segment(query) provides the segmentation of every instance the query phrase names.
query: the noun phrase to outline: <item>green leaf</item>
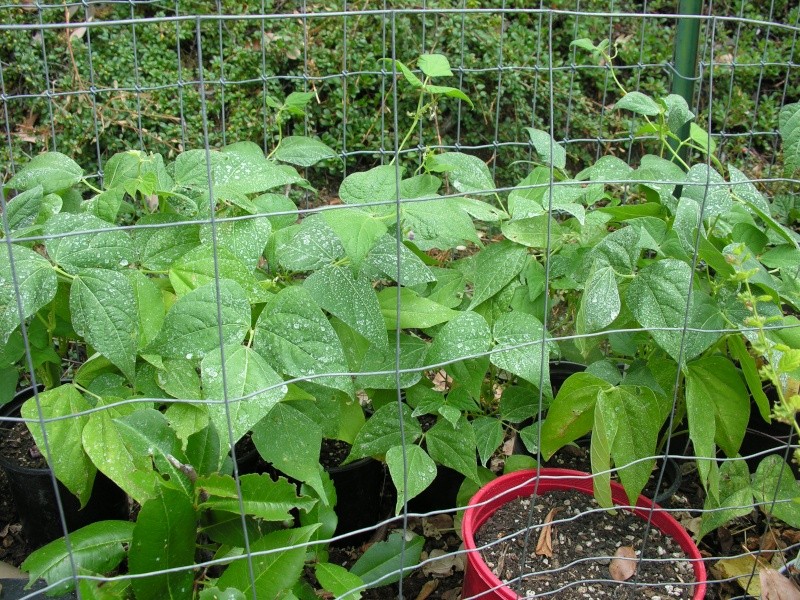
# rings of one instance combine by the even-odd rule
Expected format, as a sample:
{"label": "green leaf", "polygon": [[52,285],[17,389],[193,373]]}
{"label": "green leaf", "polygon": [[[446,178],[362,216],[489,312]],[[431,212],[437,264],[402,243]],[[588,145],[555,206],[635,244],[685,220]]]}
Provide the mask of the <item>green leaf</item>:
{"label": "green leaf", "polygon": [[95,466],[138,502],[143,503],[155,496],[157,487],[161,484],[161,476],[153,470],[153,458],[147,453],[139,453],[131,449],[123,438],[119,426],[113,417],[110,409],[90,414],[82,433],[82,443],[85,451]]}
{"label": "green leaf", "polygon": [[492,364],[518,376],[538,387],[543,380],[546,386],[549,381],[547,354],[542,362],[545,331],[540,321],[531,315],[519,312],[510,312],[502,315],[494,324],[493,334],[496,344],[494,351],[490,358]]}
{"label": "green leaf", "polygon": [[[641,460],[655,455],[659,432],[663,423],[657,401],[653,392],[644,388],[623,386],[599,392],[595,412],[595,419],[600,412],[604,422],[613,426],[614,434],[609,429],[607,438],[611,445],[611,454],[621,482],[626,490],[630,503],[635,504],[637,498],[646,485],[654,467],[655,459]],[[594,442],[595,429],[593,433],[593,446]]]}
{"label": "green leaf", "polygon": [[[175,427],[173,419],[167,414],[169,422],[176,430],[176,434],[185,444],[186,449],[185,453],[188,462],[195,470],[198,475],[210,475],[218,470],[222,456],[219,435],[215,427],[207,425],[191,433],[185,438],[181,437],[182,432]],[[176,406],[189,406],[194,409],[198,408],[190,405],[172,405]]]}
{"label": "green leaf", "polygon": [[[60,419],[45,424],[50,452],[49,465],[58,479],[78,498],[82,508],[88,502],[95,477],[96,469],[80,444],[75,441],[81,439],[82,432],[89,419],[88,415],[72,416],[79,412],[88,410],[92,407],[79,391],[72,385],[63,385],[38,394],[42,417],[46,419]],[[38,422],[40,414],[34,397],[22,404],[21,417],[34,421],[27,424],[35,442],[44,455],[45,446],[41,428]]]}
{"label": "green leaf", "polygon": [[442,77],[453,76],[448,59],[443,54],[421,54],[418,60],[417,65],[424,74],[429,77]]}
{"label": "green leaf", "polygon": [[72,315],[72,324],[75,332],[118,367],[129,380],[134,379],[139,330],[139,316],[136,310],[137,300],[131,280],[122,272],[105,269],[86,268],[79,271],[73,281],[70,292],[70,308]]}
{"label": "green leaf", "polygon": [[299,215],[294,201],[286,195],[274,193],[266,193],[256,197],[251,200],[253,206],[257,209],[259,214],[265,215],[270,222],[273,231],[285,228],[296,223]]}
{"label": "green leaf", "polygon": [[769,400],[764,392],[761,380],[754,357],[748,352],[744,342],[741,337],[734,335],[727,339],[729,351],[731,355],[739,364],[750,392],[757,406],[762,417],[765,421],[770,422],[770,415],[771,409]]}
{"label": "green leaf", "polygon": [[363,206],[361,210],[368,210],[379,216],[393,213],[395,209],[391,204],[398,200],[399,182],[398,178],[402,176],[402,168],[398,169],[395,165],[382,165],[363,172],[355,172],[345,177],[339,189],[339,196],[345,204],[365,204],[386,203],[390,204],[372,208]]}
{"label": "green leaf", "polygon": [[[216,587],[207,587],[200,591],[198,596],[199,600],[247,600],[247,598],[240,590],[233,588],[228,588],[223,591]],[[287,597],[284,597],[284,600],[291,600]]]}
{"label": "green leaf", "polygon": [[379,239],[387,233],[387,226],[380,220],[362,210],[350,208],[337,208],[339,209],[324,211],[321,216],[323,220],[327,223],[340,239],[347,255],[357,269],[361,263]]}
{"label": "green leaf", "polygon": [[[421,296],[409,288],[400,288],[399,295],[399,326],[403,329],[418,328],[422,329],[446,322],[457,315],[457,312]],[[398,302],[398,288],[388,287],[378,292],[378,298],[386,329],[393,330],[397,328]]]}
{"label": "green leaf", "polygon": [[795,103],[784,105],[779,114],[779,129],[783,142],[784,168],[789,177],[800,168],[800,101]]}
{"label": "green leaf", "polygon": [[[373,544],[356,562],[350,569],[351,573],[360,577],[369,587],[385,586],[396,582],[411,568],[419,562],[425,539],[413,534],[410,540],[404,540],[402,533],[391,533],[387,540]],[[401,554],[405,561],[401,563]]]}
{"label": "green leaf", "polygon": [[496,188],[491,172],[483,160],[476,156],[457,152],[445,152],[436,156],[434,161],[436,165],[443,167],[447,171],[450,182],[459,192],[464,193],[491,191]]}
{"label": "green leaf", "polygon": [[447,198],[438,198],[433,200],[419,201],[404,203],[402,211],[402,222],[404,231],[408,232],[408,238],[413,241],[416,246],[423,250],[428,250],[432,248],[448,249],[466,243],[481,244],[476,232],[474,224],[468,213],[461,209],[455,199]]}
{"label": "green leaf", "polygon": [[750,482],[750,474],[746,462],[741,460],[726,461],[720,466],[719,499],[710,494],[706,495],[698,539],[702,539],[706,535],[736,518],[751,513],[753,501],[753,492]]}
{"label": "green leaf", "polygon": [[[736,456],[743,439],[749,418],[750,409],[749,394],[736,367],[727,358],[720,356],[707,356],[691,362],[686,366],[686,392],[687,408],[690,404],[698,407],[697,412],[704,415],[702,423],[697,424],[702,427],[707,427],[715,433],[715,441],[729,457]],[[710,415],[714,415],[714,427],[708,427]]]}
{"label": "green leaf", "polygon": [[320,452],[323,434],[319,426],[313,421],[288,403],[281,403],[274,407],[263,419],[253,426],[253,442],[262,458],[274,465],[277,469],[296,480],[308,483],[321,497],[325,498],[323,483],[320,476]]}
{"label": "green leaf", "polygon": [[68,189],[80,182],[83,177],[83,169],[73,160],[67,156],[58,152],[46,152],[35,156],[7,183],[5,187],[18,190],[28,190],[42,185],[44,195]]}
{"label": "green leaf", "polygon": [[164,368],[159,370],[157,376],[157,383],[161,389],[171,396],[181,399],[202,399],[200,379],[196,371],[196,361],[183,358],[176,359],[163,359]]}
{"label": "green leaf", "polygon": [[728,185],[722,176],[714,169],[704,164],[694,164],[686,174],[686,183],[683,188],[682,197],[695,200],[699,206],[703,207],[703,219],[712,219],[720,215],[725,215],[731,210],[733,203]]}
{"label": "green leaf", "polygon": [[667,107],[667,124],[669,129],[672,133],[679,134],[681,129],[684,125],[695,117],[694,113],[690,110],[687,102],[683,97],[677,94],[669,94],[662,99],[663,104]]}
{"label": "green leaf", "polygon": [[[249,545],[252,552],[272,551],[267,553],[241,557],[229,566],[218,580],[217,585],[223,589],[233,587],[244,593],[246,597],[269,598],[278,598],[298,581],[302,573],[307,548],[301,545],[309,541],[318,525],[312,525],[269,533]],[[255,575],[255,582],[251,584],[249,561],[252,561],[252,571]]]}
{"label": "green leaf", "polygon": [[[25,247],[12,244],[0,253],[0,343],[5,345],[13,331],[20,325],[20,308],[23,320],[27,319],[49,303],[55,297],[57,289],[57,276],[51,264],[39,254]],[[12,276],[11,261],[12,256],[16,282]],[[19,308],[17,303],[19,293]]]}
{"label": "green leaf", "polygon": [[29,227],[34,224],[42,206],[43,193],[43,189],[40,184],[26,191],[19,194],[7,201],[6,208],[6,215],[9,231],[13,232],[17,230]]}
{"label": "green leaf", "polygon": [[218,246],[215,260],[213,248],[209,245],[201,245],[187,252],[174,263],[169,270],[169,278],[177,297],[183,296],[189,292],[214,281],[217,277],[234,281],[240,285],[252,297],[256,293],[257,283],[253,273],[253,269],[247,267],[241,259],[233,254],[225,246]]}
{"label": "green leaf", "polygon": [[126,554],[124,545],[131,542],[134,527],[134,523],[126,521],[113,521],[109,520],[91,524],[70,534],[70,546],[68,550],[64,537],[56,540],[37,550],[29,556],[20,567],[31,576],[31,582],[42,578],[50,585],[62,580],[67,580],[51,589],[53,594],[66,594],[74,588],[73,571],[73,563],[79,572],[85,572],[105,574],[115,569],[122,561]]}
{"label": "green leaf", "polygon": [[422,87],[423,83],[405,64],[398,60],[393,60],[386,58],[384,58],[379,60],[382,62],[393,63],[396,69],[400,71],[405,79],[415,88]]}
{"label": "green leaf", "polygon": [[581,308],[584,319],[585,332],[590,333],[599,331],[614,321],[620,313],[621,303],[614,270],[611,266],[594,264],[595,266],[586,282],[581,301]]}
{"label": "green leaf", "polygon": [[[331,373],[347,373],[348,369],[341,343],[327,318],[305,289],[295,286],[283,289],[268,302],[256,323],[254,347],[279,373],[295,377],[306,377]],[[347,376],[315,376],[314,381],[319,384],[341,390],[352,396],[352,383]]]}
{"label": "green leaf", "polygon": [[[232,254],[238,257],[246,266],[251,271],[257,267],[269,239],[272,229],[271,222],[265,217],[261,216],[244,220],[216,222],[216,236],[218,248],[225,248]],[[209,249],[213,248],[212,236],[214,232],[210,224],[200,228],[200,239]]]}
{"label": "green leaf", "polygon": [[615,272],[621,275],[629,275],[633,273],[636,267],[641,250],[641,230],[631,226],[626,226],[607,235],[591,250],[591,254],[596,260],[602,256],[601,260],[611,266]]}
{"label": "green leaf", "polygon": [[690,139],[706,154],[713,154],[716,150],[716,143],[707,131],[706,131],[695,122],[690,122]]}
{"label": "green leaf", "polygon": [[502,423],[499,419],[491,417],[477,417],[471,421],[474,431],[479,458],[481,464],[485,466],[503,442],[504,434]]}
{"label": "green leaf", "polygon": [[115,418],[114,423],[117,433],[128,452],[138,457],[143,456],[147,458],[151,469],[153,465],[170,482],[170,486],[178,489],[182,489],[185,494],[191,494],[192,487],[189,478],[173,461],[177,460],[185,464],[186,460],[181,450],[180,442],[164,414],[153,408],[140,408],[130,413]]}
{"label": "green leaf", "polygon": [[240,476],[238,488],[232,476],[216,473],[197,479],[196,487],[201,498],[199,508],[227,512],[239,515],[241,510],[239,500],[240,492],[245,514],[254,516],[264,520],[279,523],[291,517],[291,511],[295,509],[309,510],[317,501],[307,496],[298,497],[296,484],[283,477],[274,480],[267,474],[251,474]]}
{"label": "green leaf", "polygon": [[197,515],[191,499],[182,492],[162,486],[158,491],[157,496],[143,504],[137,518],[128,557],[128,569],[131,574],[142,574],[181,567],[187,568],[172,572],[131,579],[131,584],[138,600],[182,599],[190,597],[194,578],[193,567],[197,533]]}
{"label": "green leaf", "polygon": [[475,432],[466,418],[462,417],[455,426],[445,420],[440,420],[429,430],[425,434],[425,439],[428,451],[433,459],[438,463],[451,468],[463,474],[474,481],[479,482],[476,462],[475,458],[476,444]]}
{"label": "green leaf", "polygon": [[359,577],[351,573],[339,565],[328,563],[318,563],[315,568],[315,576],[324,589],[342,600],[358,600],[362,597],[360,592],[351,592],[351,590],[361,587],[364,581]]}
{"label": "green leaf", "polygon": [[[158,213],[150,215],[145,215],[138,221],[138,225],[148,225],[148,227],[135,228],[132,233],[132,244],[136,251],[136,260],[146,269],[157,271],[164,271],[170,268],[178,259],[200,243],[199,236],[199,225],[192,224],[174,225],[185,220],[181,216],[169,213]],[[149,227],[152,225],[165,225],[162,227]]]}
{"label": "green leaf", "polygon": [[[398,381],[394,372],[397,362],[395,340],[393,335],[389,341],[377,346],[373,345],[369,347],[359,367],[359,373],[386,372],[381,375],[359,375],[356,380],[356,385],[365,388],[388,389],[397,389]],[[426,342],[415,336],[404,334],[400,334],[400,347],[399,368],[407,372],[400,373],[399,382],[400,390],[409,387],[417,383],[421,379],[425,363],[428,346]]]}
{"label": "green leaf", "polygon": [[453,202],[466,212],[474,219],[486,222],[496,222],[506,220],[510,217],[503,209],[497,208],[486,202],[474,198],[464,197],[452,198]]}
{"label": "green leaf", "polygon": [[440,329],[435,336],[428,353],[427,362],[432,365],[466,358],[443,367],[457,382],[466,387],[475,395],[479,395],[488,366],[489,356],[479,356],[488,351],[492,340],[490,328],[484,317],[471,311],[466,311],[459,314]]}
{"label": "green leaf", "polygon": [[214,351],[204,357],[201,364],[201,374],[204,399],[225,400],[225,404],[217,403],[207,405],[209,418],[219,432],[223,432],[226,439],[228,435],[228,419],[230,418],[233,437],[229,442],[232,446],[240,439],[276,405],[287,394],[287,389],[279,375],[272,369],[264,358],[251,348],[237,344],[224,347],[224,381],[222,352]]}
{"label": "green leaf", "polygon": [[437,469],[436,464],[431,458],[421,447],[412,444],[406,447],[407,480],[408,486],[404,487],[403,454],[403,446],[393,446],[386,453],[386,462],[393,482],[397,490],[396,514],[400,514],[403,509],[404,503],[417,496],[432,483],[436,475]]}
{"label": "green leaf", "polygon": [[549,164],[558,169],[565,169],[566,165],[566,150],[552,138],[548,132],[530,127],[524,128],[528,133],[534,148],[545,164]]}
{"label": "green leaf", "polygon": [[161,292],[152,279],[139,270],[130,270],[125,273],[131,283],[136,304],[136,309],[134,314],[137,318],[138,322],[137,348],[142,349],[148,346],[158,334],[163,323],[165,310]]}
{"label": "green leaf", "polygon": [[233,191],[242,194],[250,194],[263,192],[275,188],[305,181],[294,169],[285,165],[278,165],[265,158],[263,151],[259,146],[252,142],[238,142],[223,147],[219,161],[212,161],[212,172],[215,188]]}
{"label": "green leaf", "polygon": [[503,288],[522,271],[528,256],[526,248],[505,240],[487,246],[474,256],[475,273],[473,297],[469,307],[471,309],[493,296]]}
{"label": "green leaf", "polygon": [[[403,444],[403,438],[400,433],[399,426],[398,408],[396,404],[388,404],[375,411],[360,430],[355,439],[346,463],[368,456],[381,456],[386,454],[390,448]],[[410,445],[423,433],[416,419],[412,418],[410,409],[404,404],[401,409],[406,446]]]}
{"label": "green leaf", "polygon": [[310,167],[324,160],[338,157],[336,152],[318,139],[302,136],[287,136],[282,139],[278,147],[273,151],[272,156],[275,160],[278,160],[303,167]]}
{"label": "green leaf", "polygon": [[[245,291],[237,282],[227,279],[219,279],[218,283],[212,282],[201,286],[178,299],[166,314],[161,332],[148,350],[160,353],[167,358],[202,358],[207,353],[220,347],[220,343],[225,345],[241,343],[249,329],[251,320],[250,307]],[[217,284],[219,288],[219,308],[217,304]],[[221,320],[218,319],[218,307]]]}
{"label": "green leaf", "polygon": [[761,510],[776,517],[793,528],[800,527],[800,504],[798,500],[800,496],[800,483],[796,480],[790,467],[777,455],[768,455],[760,462],[753,477],[753,495]]}
{"label": "green leaf", "polygon": [[594,410],[599,393],[611,391],[614,386],[602,379],[588,373],[576,373],[567,378],[561,386],[549,408],[541,429],[541,449],[543,458],[547,460],[559,449],[565,445],[579,438],[592,430],[594,419]]}
{"label": "green leaf", "polygon": [[594,414],[594,422],[590,450],[591,465],[594,496],[600,506],[606,508],[611,508],[614,504],[612,498],[610,485],[611,479],[611,447],[618,433],[617,416],[613,411],[597,410],[605,393],[601,392],[598,395],[598,400]]}
{"label": "green leaf", "polygon": [[[641,270],[629,286],[625,300],[633,315],[642,326],[651,330],[651,334],[658,345],[677,361],[680,355],[684,323],[688,320],[687,326],[692,328],[717,330],[722,329],[721,316],[719,309],[703,296],[699,294],[689,297],[689,285],[692,275],[691,268],[684,262],[674,259],[665,259],[652,264]],[[720,334],[686,331],[683,360],[690,360],[697,356],[718,339]],[[686,304],[690,300],[692,304],[687,316]],[[672,331],[659,330],[659,328],[672,328]]]}
{"label": "green leaf", "polygon": [[280,230],[286,238],[281,237],[276,251],[280,264],[286,269],[296,271],[307,271],[316,269],[338,260],[345,254],[345,249],[336,233],[324,220],[320,215],[313,215],[303,220],[301,225]]}
{"label": "green leaf", "polygon": [[640,115],[651,116],[658,116],[662,111],[661,107],[650,97],[640,92],[633,91],[625,94],[615,105],[615,109],[625,109]]}
{"label": "green leaf", "polygon": [[561,226],[546,213],[534,217],[518,219],[502,223],[501,230],[504,236],[509,240],[521,245],[537,249],[547,249],[552,252],[560,246]]}
{"label": "green leaf", "polygon": [[399,254],[400,258],[398,263],[398,244],[395,238],[387,234],[380,238],[372,248],[362,264],[362,274],[369,276],[376,272],[375,278],[382,276],[399,283],[404,286],[412,286],[430,282],[436,279],[430,268],[415,254],[403,244],[399,244]]}
{"label": "green leaf", "polygon": [[[108,222],[89,214],[79,214],[61,213],[55,215],[46,222],[44,231],[47,236],[52,236],[44,242],[49,258],[72,275],[82,268],[95,268],[118,269],[126,267],[134,260],[135,252],[129,236],[125,231],[113,229]],[[74,235],[77,231],[104,230],[97,232]],[[57,237],[65,233],[67,237]]]}

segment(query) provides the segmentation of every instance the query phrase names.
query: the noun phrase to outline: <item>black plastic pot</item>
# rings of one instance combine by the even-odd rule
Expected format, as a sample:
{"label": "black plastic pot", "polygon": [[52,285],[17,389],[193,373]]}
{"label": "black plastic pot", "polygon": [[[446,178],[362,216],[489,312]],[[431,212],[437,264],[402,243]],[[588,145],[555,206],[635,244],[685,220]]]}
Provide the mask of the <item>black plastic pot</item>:
{"label": "black plastic pot", "polygon": [[[58,508],[58,501],[53,485],[50,468],[35,469],[16,465],[0,454],[0,466],[5,472],[11,493],[21,521],[23,533],[31,549],[37,548],[53,540],[62,537],[64,533]],[[58,481],[58,488],[68,531],[73,531],[97,521],[113,519],[129,519],[128,495],[99,471],[95,478],[91,496],[85,507],[81,509],[77,498]],[[0,408],[0,444],[4,441],[8,432],[16,422],[5,418],[19,418],[21,405],[35,394],[32,387],[18,392],[12,401]]]}
{"label": "black plastic pot", "polygon": [[429,487],[408,502],[409,512],[423,513],[456,508],[458,492],[465,478],[462,473],[443,465],[437,465],[437,474]]}

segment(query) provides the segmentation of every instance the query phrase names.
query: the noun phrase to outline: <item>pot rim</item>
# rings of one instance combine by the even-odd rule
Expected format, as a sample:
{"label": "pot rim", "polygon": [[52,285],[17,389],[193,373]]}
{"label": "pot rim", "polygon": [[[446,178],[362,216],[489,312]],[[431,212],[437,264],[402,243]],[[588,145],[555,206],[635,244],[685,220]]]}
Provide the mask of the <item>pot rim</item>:
{"label": "pot rim", "polygon": [[[567,469],[542,468],[538,470],[522,470],[502,475],[482,487],[470,500],[462,521],[461,531],[467,558],[467,569],[474,569],[482,580],[488,584],[498,598],[515,599],[519,597],[489,569],[475,543],[474,534],[501,506],[517,497],[532,495],[538,476],[538,492],[543,492],[572,489],[588,495],[593,495],[593,478],[591,474]],[[693,600],[701,600],[706,594],[706,571],[702,556],[689,534],[671,514],[647,498],[640,495],[632,512],[644,519],[652,512],[651,524],[678,543],[692,565],[695,577]],[[612,482],[612,499],[617,506],[630,506],[624,488],[618,483]]]}

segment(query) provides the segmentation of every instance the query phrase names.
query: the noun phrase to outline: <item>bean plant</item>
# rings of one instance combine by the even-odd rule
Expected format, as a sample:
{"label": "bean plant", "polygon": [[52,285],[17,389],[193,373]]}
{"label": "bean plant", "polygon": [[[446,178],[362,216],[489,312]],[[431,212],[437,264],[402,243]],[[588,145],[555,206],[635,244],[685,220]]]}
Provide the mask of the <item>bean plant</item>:
{"label": "bean plant", "polygon": [[[124,566],[132,576],[177,567],[154,576],[79,581],[82,596],[146,598],[307,595],[303,566],[313,562],[319,584],[334,595],[398,579],[401,555],[407,568],[418,562],[423,539],[393,534],[347,570],[327,562],[327,543],[336,528],[336,492],[319,458],[323,438],[352,443],[348,463],[368,456],[383,460],[398,491],[396,511],[431,485],[442,465],[465,475],[461,498],[492,476],[486,467],[510,436],[517,435],[530,453],[545,460],[562,446],[590,433],[596,498],[610,508],[611,465],[633,501],[674,432],[688,430],[709,507],[722,509],[704,518],[702,536],[775,488],[787,498],[797,486],[785,463],[767,458],[751,478],[740,460],[717,465],[718,452],[737,457],[753,401],[762,418],[795,423],[799,374],[797,329],[799,238],[744,173],[716,158],[714,137],[697,124],[686,102],[676,95],[653,98],[620,86],[616,109],[636,120],[636,141],[651,149],[634,165],[610,154],[572,175],[564,146],[542,129],[526,128],[533,156],[526,176],[512,190],[501,193],[486,163],[475,155],[432,148],[411,152],[415,133],[468,95],[443,83],[453,74],[445,56],[425,53],[413,65],[383,60],[417,108],[401,120],[397,152],[390,161],[343,178],[335,203],[298,210],[297,199],[315,193],[302,171],[340,158],[319,139],[281,134],[270,151],[248,142],[182,152],[171,163],[158,154],[127,150],[107,161],[101,181],[90,179],[73,159],[54,151],[36,156],[5,185],[3,231],[7,250],[0,260],[0,339],[4,372],[32,366],[30,376],[47,387],[21,411],[57,478],[85,504],[100,470],[142,506],[136,521],[93,524],[30,555],[23,568],[66,591],[72,587],[72,561],[81,574],[110,574]],[[800,104],[789,104],[779,119],[787,178],[797,172]],[[236,456],[247,439],[278,474],[238,474]],[[569,378],[553,396],[548,362],[558,358],[582,359],[588,369]],[[268,99],[277,123],[303,115],[311,94],[295,93],[282,100]],[[577,40],[574,45],[613,66],[611,44]],[[796,509],[784,503],[771,510],[788,523],[800,522]],[[762,391],[764,381],[777,390],[772,400]],[[533,462],[509,459],[508,469]]]}

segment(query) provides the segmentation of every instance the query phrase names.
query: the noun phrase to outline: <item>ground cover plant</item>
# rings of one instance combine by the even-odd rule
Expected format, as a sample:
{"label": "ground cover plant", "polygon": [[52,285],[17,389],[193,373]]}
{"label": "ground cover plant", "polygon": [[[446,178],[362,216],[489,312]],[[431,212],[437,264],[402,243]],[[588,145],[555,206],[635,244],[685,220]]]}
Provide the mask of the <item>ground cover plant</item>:
{"label": "ground cover plant", "polygon": [[[312,190],[313,167],[340,168],[339,155],[319,138],[297,135],[288,117],[304,118],[316,99],[310,91],[267,100],[276,135],[268,152],[248,141],[166,155],[129,149],[107,159],[99,182],[66,153],[36,155],[9,180],[3,232],[10,252],[0,257],[0,277],[15,284],[2,289],[0,320],[6,372],[28,367],[48,389],[22,410],[27,419],[56,419],[32,430],[57,477],[82,500],[89,494],[96,469],[110,477],[143,507],[135,523],[109,522],[76,533],[71,553],[88,573],[111,573],[125,560],[132,575],[168,567],[187,567],[173,573],[114,582],[139,597],[161,597],[166,589],[212,597],[217,591],[308,594],[301,580],[304,561],[317,561],[317,581],[333,594],[392,581],[398,547],[409,565],[417,561],[422,540],[395,535],[349,572],[327,563],[325,541],[335,529],[335,498],[318,456],[324,436],[352,443],[350,460],[369,455],[384,459],[399,493],[396,511],[431,484],[438,466],[450,467],[467,477],[462,496],[491,476],[484,466],[513,431],[532,453],[545,456],[591,430],[597,500],[607,501],[608,468],[613,464],[631,497],[638,495],[670,433],[685,419],[711,509],[742,506],[742,491],[761,504],[779,479],[795,483],[786,466],[770,460],[751,478],[736,461],[716,467],[717,448],[734,457],[744,434],[752,394],[763,417],[795,422],[800,346],[796,337],[797,288],[798,236],[775,200],[771,205],[740,170],[720,162],[713,141],[681,98],[628,91],[621,79],[614,114],[635,115],[635,133],[655,149],[630,164],[610,154],[575,172],[569,167],[569,150],[542,128],[521,128],[534,155],[518,185],[504,193],[484,160],[474,154],[424,147],[409,155],[429,122],[435,131],[457,103],[477,103],[453,82],[456,74],[444,55],[430,52],[412,61],[380,61],[412,108],[400,119],[396,159],[343,177],[335,206],[298,211],[298,201]],[[235,476],[235,443],[249,433],[260,456],[303,487],[264,475]],[[69,547],[61,540],[31,556],[25,568],[54,582],[70,575]],[[799,106],[787,103],[778,118],[787,178],[796,175]],[[552,397],[547,363],[562,356],[589,362],[587,373],[576,374]],[[575,46],[611,66],[618,58],[613,45],[580,40]],[[732,509],[710,513],[703,534],[738,514]],[[689,163],[674,164],[671,142],[691,149]],[[158,535],[166,518],[178,523],[166,548]],[[798,519],[789,502],[771,510],[790,524]],[[62,386],[63,360],[73,356],[80,364]],[[760,390],[765,380],[780,390],[772,407]],[[101,586],[81,579],[81,590],[93,598]],[[28,365],[21,339],[37,339]],[[712,413],[715,427],[697,427],[699,415]],[[690,140],[679,140],[675,132],[693,121]],[[82,551],[100,541],[104,552]],[[795,485],[779,491],[791,499]],[[547,414],[543,423],[524,423]]]}

